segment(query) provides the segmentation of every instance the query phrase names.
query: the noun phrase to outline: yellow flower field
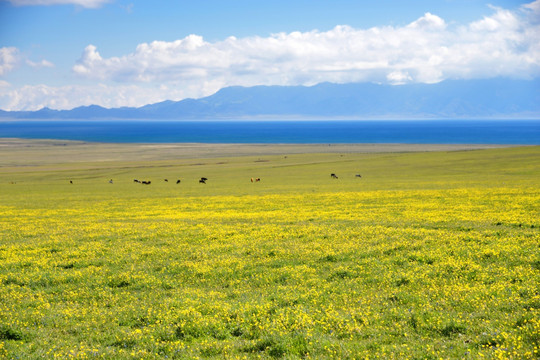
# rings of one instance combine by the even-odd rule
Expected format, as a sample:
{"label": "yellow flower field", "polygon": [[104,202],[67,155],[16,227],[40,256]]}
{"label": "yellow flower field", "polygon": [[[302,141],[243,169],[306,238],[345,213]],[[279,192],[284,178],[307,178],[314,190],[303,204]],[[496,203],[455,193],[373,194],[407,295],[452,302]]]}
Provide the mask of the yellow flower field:
{"label": "yellow flower field", "polygon": [[10,359],[190,359],[194,358],[379,359],[540,359],[540,190],[533,179],[539,170],[533,167],[525,181],[486,184],[456,179],[453,186],[415,186],[366,185],[365,190],[346,187],[313,192],[312,185],[290,191],[272,185],[259,194],[236,194],[230,189],[207,194],[184,195],[165,191],[165,185],[150,196],[132,192],[137,185],[125,182],[124,191],[113,196],[106,186],[82,185],[77,191],[36,183],[21,191],[4,184],[0,213],[0,356]]}

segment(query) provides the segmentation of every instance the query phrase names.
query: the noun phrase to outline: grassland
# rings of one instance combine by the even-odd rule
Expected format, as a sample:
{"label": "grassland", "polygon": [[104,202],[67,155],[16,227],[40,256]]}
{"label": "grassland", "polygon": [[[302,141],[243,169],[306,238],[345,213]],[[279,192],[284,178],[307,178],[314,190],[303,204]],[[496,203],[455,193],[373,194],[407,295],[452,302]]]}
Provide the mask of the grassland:
{"label": "grassland", "polygon": [[[153,148],[107,145],[36,143],[18,146],[0,146],[0,355],[9,359],[100,358],[111,359],[272,358],[352,359],[375,358],[389,359],[540,358],[540,146],[456,151],[461,148],[271,147],[238,151],[227,147]],[[134,184],[133,179],[153,181],[151,185]],[[206,185],[197,183],[202,176],[209,178]]]}

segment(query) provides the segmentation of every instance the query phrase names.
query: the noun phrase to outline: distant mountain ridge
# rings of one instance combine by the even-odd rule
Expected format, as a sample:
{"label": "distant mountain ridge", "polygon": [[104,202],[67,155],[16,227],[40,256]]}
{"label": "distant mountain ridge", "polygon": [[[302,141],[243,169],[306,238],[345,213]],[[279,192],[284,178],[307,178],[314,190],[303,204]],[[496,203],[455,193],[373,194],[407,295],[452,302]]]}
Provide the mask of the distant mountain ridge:
{"label": "distant mountain ridge", "polygon": [[385,85],[370,83],[357,83],[345,84],[323,83],[309,87],[301,86],[281,86],[227,87],[210,96],[198,99],[186,99],[179,101],[165,101],[136,108],[126,107],[108,109],[95,105],[78,107],[71,110],[55,110],[46,108],[36,111],[0,111],[0,117],[20,119],[219,119],[254,119],[261,118],[276,119],[317,118],[321,119],[334,118],[369,119],[384,118],[388,119],[399,118],[415,119],[421,118],[540,118],[540,79],[530,80],[514,80],[497,78],[485,80],[449,80],[434,84]]}

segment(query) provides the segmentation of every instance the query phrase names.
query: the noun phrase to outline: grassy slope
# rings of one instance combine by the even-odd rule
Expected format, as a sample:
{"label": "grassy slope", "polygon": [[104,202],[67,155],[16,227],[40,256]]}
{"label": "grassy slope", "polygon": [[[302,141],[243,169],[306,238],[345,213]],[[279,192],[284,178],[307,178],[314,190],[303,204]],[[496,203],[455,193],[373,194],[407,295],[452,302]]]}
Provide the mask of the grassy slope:
{"label": "grassy slope", "polygon": [[[222,158],[81,162],[19,167],[5,166],[1,174],[0,251],[0,353],[10,357],[35,358],[72,355],[116,358],[163,357],[300,357],[327,358],[390,357],[445,358],[489,356],[534,358],[540,342],[538,318],[539,304],[539,212],[540,146],[455,152],[286,154]],[[150,187],[133,183],[134,178],[153,181]],[[197,182],[201,175],[210,179],[205,186]],[[251,177],[260,177],[262,182],[251,184]],[[331,179],[329,173],[336,173],[340,179]]]}
{"label": "grassy slope", "polygon": [[[183,180],[181,193],[193,195],[220,194],[241,194],[252,190],[243,186],[252,177],[265,178],[261,185],[270,192],[309,191],[315,186],[318,191],[400,188],[443,187],[462,186],[477,183],[480,187],[505,184],[512,186],[511,182],[517,181],[521,184],[534,180],[538,170],[538,147],[519,148],[448,152],[406,153],[373,153],[367,154],[341,153],[277,155],[231,158],[222,157],[217,158],[141,161],[114,161],[82,162],[24,166],[4,166],[0,175],[0,184],[15,182],[21,185],[63,186],[72,180],[88,189],[94,185],[98,190],[110,178],[125,186],[115,188],[114,192],[132,191],[131,187],[124,187],[135,178],[153,180],[159,191],[172,188],[163,179],[175,180],[179,178]],[[201,192],[197,181],[202,175],[211,178],[211,190],[207,193]],[[335,173],[341,178],[339,182],[327,181],[330,173]],[[354,174],[363,174],[362,183],[357,182]]]}

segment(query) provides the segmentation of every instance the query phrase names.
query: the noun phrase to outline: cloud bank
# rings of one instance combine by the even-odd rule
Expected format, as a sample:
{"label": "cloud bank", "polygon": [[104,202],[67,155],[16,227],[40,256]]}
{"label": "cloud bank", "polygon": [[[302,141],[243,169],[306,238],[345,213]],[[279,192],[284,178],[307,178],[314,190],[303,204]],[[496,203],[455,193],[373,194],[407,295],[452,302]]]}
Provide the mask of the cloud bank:
{"label": "cloud bank", "polygon": [[537,77],[540,73],[540,27],[539,22],[539,0],[514,12],[498,8],[493,15],[464,26],[450,27],[438,16],[428,13],[405,27],[377,27],[365,30],[340,25],[326,32],[315,31],[307,32],[280,33],[267,37],[228,38],[223,41],[211,43],[194,34],[173,42],[156,41],[138,45],[134,52],[120,57],[102,58],[94,45],[87,46],[73,70],[78,75],[101,80],[112,80],[120,83],[178,81],[185,82],[213,80],[223,86],[267,84],[290,85],[308,85],[326,81],[342,83],[364,81],[404,83],[409,82],[433,83],[446,79],[462,79],[500,76],[521,77]]}
{"label": "cloud bank", "polygon": [[[210,95],[224,86],[285,85],[312,85],[322,82],[346,83],[351,82],[371,82],[395,84],[418,83],[434,83],[447,79],[464,79],[502,77],[528,79],[540,77],[540,0],[511,10],[494,7],[491,15],[465,25],[448,24],[438,15],[427,13],[405,26],[383,26],[366,29],[358,29],[348,26],[339,26],[327,31],[279,33],[266,37],[257,36],[241,38],[231,37],[215,42],[205,41],[202,36],[192,35],[172,42],[158,41],[139,44],[132,53],[113,57],[103,57],[96,46],[88,45],[72,68],[72,73],[81,79],[107,85],[104,91],[103,86],[54,88],[33,86],[14,90],[0,98],[0,107],[14,109],[36,109],[39,105],[62,109],[92,103],[110,107],[137,106],[168,99],[175,100]],[[0,72],[9,71],[13,65],[10,57],[13,50],[5,50],[0,56]],[[79,99],[76,94],[83,94],[87,94]]]}
{"label": "cloud bank", "polygon": [[34,111],[47,107],[53,109],[70,109],[80,106],[87,106],[95,104],[109,108],[125,106],[132,107],[138,107],[145,104],[159,102],[170,97],[175,98],[183,98],[187,96],[186,90],[180,89],[172,89],[162,85],[158,87],[129,85],[119,85],[111,86],[106,84],[86,85],[70,85],[57,87],[44,85],[28,85],[15,89],[9,84],[0,80],[0,108],[6,110],[27,110]]}

